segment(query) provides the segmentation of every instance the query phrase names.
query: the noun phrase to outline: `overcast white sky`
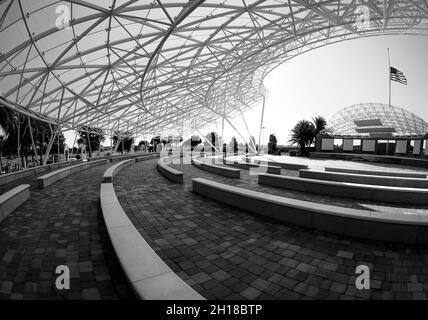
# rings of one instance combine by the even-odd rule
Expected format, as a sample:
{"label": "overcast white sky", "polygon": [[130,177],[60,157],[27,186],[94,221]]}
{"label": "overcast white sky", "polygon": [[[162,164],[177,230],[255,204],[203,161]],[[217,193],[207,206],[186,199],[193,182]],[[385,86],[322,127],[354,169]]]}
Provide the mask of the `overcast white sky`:
{"label": "overcast white sky", "polygon": [[[266,144],[270,133],[276,134],[279,144],[288,144],[290,130],[298,120],[304,119],[311,120],[314,116],[321,115],[328,120],[335,112],[349,105],[367,102],[375,102],[388,103],[388,71],[387,48],[390,48],[391,65],[402,71],[408,79],[407,87],[392,81],[392,105],[404,108],[428,121],[428,38],[420,36],[377,36],[379,37],[357,39],[329,45],[303,54],[283,64],[271,72],[265,80],[265,86],[269,89],[270,93],[266,101],[264,127],[265,125],[264,140]],[[245,113],[245,117],[252,135],[258,140],[261,110],[261,104]],[[242,120],[238,118],[232,121],[244,136],[248,136]],[[225,125],[225,140],[229,142],[233,135],[238,136],[229,125]],[[74,137],[74,133],[66,133],[67,143],[71,147]]]}
{"label": "overcast white sky", "polygon": [[[304,119],[311,120],[314,116],[321,115],[328,119],[341,109],[349,105],[367,102],[375,102],[388,103],[388,71],[387,48],[390,48],[391,65],[402,71],[409,81],[407,86],[392,81],[392,105],[404,108],[414,113],[427,121],[428,117],[428,38],[420,36],[380,36],[378,37],[357,39],[329,45],[303,54],[286,62],[271,72],[265,80],[265,86],[269,89],[270,94],[266,102],[264,123],[265,129],[264,140],[266,144],[270,133],[275,133],[280,144],[288,144],[290,130],[298,120]],[[261,105],[246,112],[245,117],[252,133],[257,137],[260,125]],[[228,142],[234,133],[229,126],[225,131],[225,137]],[[238,128],[243,133],[247,132],[242,124]],[[243,120],[237,119],[232,122],[237,125]]]}

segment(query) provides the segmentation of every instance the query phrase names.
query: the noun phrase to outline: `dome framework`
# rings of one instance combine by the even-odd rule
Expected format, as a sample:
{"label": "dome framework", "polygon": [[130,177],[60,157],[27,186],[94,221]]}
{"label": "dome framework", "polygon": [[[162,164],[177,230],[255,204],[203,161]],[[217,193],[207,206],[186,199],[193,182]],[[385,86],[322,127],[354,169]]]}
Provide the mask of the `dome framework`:
{"label": "dome framework", "polygon": [[424,137],[428,132],[428,125],[424,120],[412,113],[402,108],[380,103],[365,103],[346,107],[337,112],[328,122],[334,136],[371,137]]}
{"label": "dome framework", "polygon": [[[183,1],[157,0],[153,1],[133,0],[62,1],[0,0],[0,104],[54,124],[62,131],[76,129],[86,126],[100,128],[108,135],[119,129],[129,135],[139,135],[164,133],[176,135],[182,127],[201,128],[221,118],[233,118],[249,109],[262,99],[266,92],[262,82],[267,73],[280,64],[304,52],[332,43],[365,36],[386,35],[428,35],[428,4],[425,0],[403,1],[371,1],[247,0],[199,0]],[[361,27],[361,12],[369,13],[370,20]]]}

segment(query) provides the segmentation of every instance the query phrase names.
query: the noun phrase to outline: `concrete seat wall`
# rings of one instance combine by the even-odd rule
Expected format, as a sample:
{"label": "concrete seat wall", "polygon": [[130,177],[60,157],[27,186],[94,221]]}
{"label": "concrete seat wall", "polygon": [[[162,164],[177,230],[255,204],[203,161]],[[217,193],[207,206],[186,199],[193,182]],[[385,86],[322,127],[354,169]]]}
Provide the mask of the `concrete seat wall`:
{"label": "concrete seat wall", "polygon": [[183,174],[182,172],[171,167],[166,164],[163,160],[164,159],[160,159],[157,163],[156,167],[159,172],[160,173],[165,177],[172,182],[179,184],[183,184]]}
{"label": "concrete seat wall", "polygon": [[228,205],[253,213],[288,223],[304,227],[351,237],[392,242],[415,244],[428,244],[428,216],[420,215],[407,215],[394,212],[379,212],[342,207],[292,199],[232,186],[196,177],[192,182],[193,192]]}
{"label": "concrete seat wall", "polygon": [[231,168],[223,166],[208,163],[201,161],[197,159],[192,159],[192,165],[203,170],[217,174],[223,176],[231,178],[240,179],[241,170],[239,169]]}
{"label": "concrete seat wall", "polygon": [[[102,183],[100,189],[100,199],[101,209],[109,236],[115,253],[134,292],[139,299],[150,300],[205,300],[202,296],[192,288],[175,273],[169,267],[156,253],[145,240],[132,223],[123,209],[117,197],[112,183]],[[122,162],[124,165],[117,166],[114,170],[115,175],[124,167],[134,162],[132,158]]]}
{"label": "concrete seat wall", "polygon": [[410,188],[421,188],[428,189],[428,179],[412,178],[398,177],[384,176],[368,175],[345,173],[334,172],[330,172],[311,170],[299,170],[299,176],[303,178],[314,179],[329,181],[349,182],[353,183],[374,185],[389,186],[401,187]]}
{"label": "concrete seat wall", "polygon": [[0,196],[0,222],[6,218],[10,214],[26,201],[30,198],[30,190],[29,192],[30,185],[24,184],[16,187],[1,195]]}
{"label": "concrete seat wall", "polygon": [[70,166],[51,172],[45,175],[41,176],[36,179],[39,188],[41,189],[45,188],[54,183],[72,174],[86,169],[105,164],[107,163],[107,159],[102,160],[90,161],[79,164],[78,165]]}
{"label": "concrete seat wall", "polygon": [[428,204],[428,189],[395,187],[386,186],[370,185],[342,182],[326,181],[295,177],[282,176],[267,174],[262,174],[258,176],[258,183],[276,187],[299,191],[332,196],[365,200],[412,204]]}
{"label": "concrete seat wall", "polygon": [[424,179],[428,178],[426,173],[410,172],[388,171],[370,170],[353,169],[343,168],[325,167],[325,171],[330,172],[352,173],[355,174],[371,175],[386,176],[400,177],[415,178],[420,178]]}

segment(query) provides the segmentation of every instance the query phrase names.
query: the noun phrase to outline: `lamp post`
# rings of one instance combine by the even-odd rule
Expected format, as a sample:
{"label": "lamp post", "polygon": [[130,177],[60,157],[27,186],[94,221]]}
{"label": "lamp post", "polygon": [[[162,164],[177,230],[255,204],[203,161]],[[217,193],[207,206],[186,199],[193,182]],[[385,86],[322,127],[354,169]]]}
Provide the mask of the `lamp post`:
{"label": "lamp post", "polygon": [[17,149],[18,167],[18,171],[22,170],[21,169],[20,149],[20,130],[21,124],[23,121],[21,122],[19,114],[14,116],[14,121],[17,123],[18,127],[17,144]]}
{"label": "lamp post", "polygon": [[262,145],[261,149],[262,149],[264,155],[264,138],[265,128],[263,125],[262,130]]}

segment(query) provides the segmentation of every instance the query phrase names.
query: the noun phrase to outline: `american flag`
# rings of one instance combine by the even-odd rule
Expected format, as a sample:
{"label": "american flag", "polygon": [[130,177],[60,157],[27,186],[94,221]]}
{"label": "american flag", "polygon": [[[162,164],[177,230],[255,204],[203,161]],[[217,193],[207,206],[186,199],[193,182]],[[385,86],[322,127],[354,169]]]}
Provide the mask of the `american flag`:
{"label": "american flag", "polygon": [[407,80],[403,73],[404,72],[402,72],[395,68],[390,66],[390,80],[398,82],[402,84],[407,85]]}

